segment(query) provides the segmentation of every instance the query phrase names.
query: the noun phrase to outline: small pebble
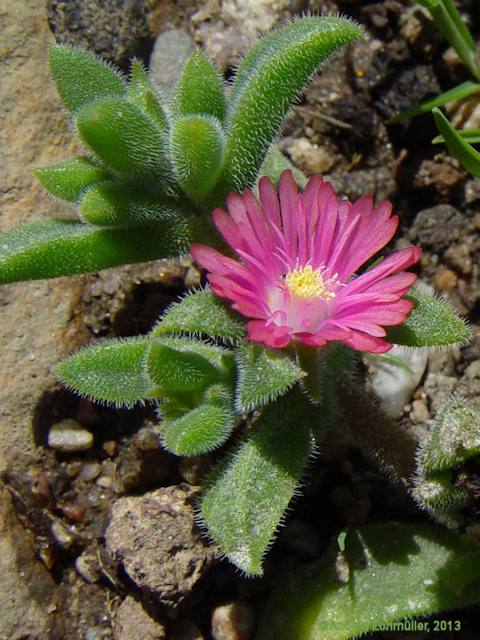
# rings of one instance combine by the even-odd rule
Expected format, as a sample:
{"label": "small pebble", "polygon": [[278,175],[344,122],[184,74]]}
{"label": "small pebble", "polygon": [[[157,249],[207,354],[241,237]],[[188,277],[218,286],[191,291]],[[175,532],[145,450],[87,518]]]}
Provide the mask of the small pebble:
{"label": "small pebble", "polygon": [[84,634],[84,640],[104,640],[110,636],[110,630],[105,627],[99,626],[95,626],[87,629]]}
{"label": "small pebble", "polygon": [[161,443],[159,435],[151,426],[145,426],[138,431],[133,438],[133,441],[137,449],[141,451],[148,451],[157,450],[161,448]]}
{"label": "small pebble", "polygon": [[81,506],[74,503],[65,503],[61,506],[61,510],[66,517],[74,523],[78,523],[82,522],[85,515],[85,508]]}
{"label": "small pebble", "polygon": [[214,640],[249,640],[253,635],[255,620],[255,614],[252,605],[244,601],[235,601],[215,608],[212,613],[211,628],[212,636]]}
{"label": "small pebble", "polygon": [[97,462],[87,462],[82,468],[78,476],[78,479],[83,482],[89,482],[95,480],[100,474],[102,470],[102,466]]}
{"label": "small pebble", "polygon": [[115,454],[117,450],[117,443],[113,440],[108,440],[103,443],[102,448],[107,454],[108,456],[113,457]]}
{"label": "small pebble", "polygon": [[66,419],[51,426],[48,435],[48,446],[60,452],[75,452],[89,450],[93,445],[94,440],[92,433],[75,420],[71,419]]}
{"label": "small pebble", "polygon": [[88,583],[92,584],[100,580],[100,574],[96,554],[87,548],[80,556],[78,556],[75,562],[75,568],[79,575]]}
{"label": "small pebble", "polygon": [[113,485],[113,478],[110,476],[102,476],[97,479],[96,484],[101,487],[103,488],[110,489]]}
{"label": "small pebble", "polygon": [[75,540],[75,536],[66,528],[60,520],[54,520],[51,525],[51,532],[54,538],[56,543],[63,549],[67,549],[71,547]]}

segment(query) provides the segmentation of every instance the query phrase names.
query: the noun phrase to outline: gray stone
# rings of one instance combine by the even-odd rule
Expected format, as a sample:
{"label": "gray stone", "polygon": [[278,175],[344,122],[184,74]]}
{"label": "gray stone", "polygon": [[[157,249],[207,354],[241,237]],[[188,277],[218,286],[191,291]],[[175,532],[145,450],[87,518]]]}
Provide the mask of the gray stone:
{"label": "gray stone", "polygon": [[93,445],[93,434],[85,428],[79,423],[72,419],[66,419],[51,426],[48,435],[48,446],[60,452],[78,452],[90,449]]}
{"label": "gray stone", "polygon": [[106,548],[112,559],[121,564],[131,580],[148,594],[154,594],[162,603],[171,607],[177,606],[191,591],[196,583],[206,572],[217,554],[216,549],[208,545],[196,528],[193,504],[198,497],[196,492],[186,485],[177,485],[158,489],[140,496],[122,497],[115,502],[110,513],[110,521],[105,534]]}
{"label": "gray stone", "polygon": [[87,583],[92,584],[98,582],[100,579],[100,568],[99,570],[97,555],[93,549],[87,549],[79,556],[78,556],[75,562],[75,568],[77,572]]}
{"label": "gray stone", "polygon": [[428,360],[428,354],[426,350],[407,350],[395,345],[387,355],[398,359],[398,363],[381,356],[369,356],[371,380],[373,389],[380,402],[382,408],[389,417],[396,418],[402,417],[403,407],[409,402],[425,371]]}
{"label": "gray stone", "polygon": [[162,33],[157,37],[149,63],[151,77],[161,90],[167,95],[171,95],[176,83],[185,63],[194,51],[195,45],[190,35],[185,32],[178,29],[172,29]]}
{"label": "gray stone", "polygon": [[138,640],[163,640],[167,638],[165,627],[160,623],[152,619],[144,609],[140,603],[136,601],[133,597],[127,596],[120,605],[116,612],[113,624],[113,640],[133,640],[134,638]]}

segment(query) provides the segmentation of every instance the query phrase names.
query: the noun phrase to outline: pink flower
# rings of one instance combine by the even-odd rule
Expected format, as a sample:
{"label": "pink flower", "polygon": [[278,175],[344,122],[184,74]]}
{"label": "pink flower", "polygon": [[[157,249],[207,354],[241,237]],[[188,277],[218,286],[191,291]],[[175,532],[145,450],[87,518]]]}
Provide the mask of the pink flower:
{"label": "pink flower", "polygon": [[398,217],[391,215],[392,205],[387,201],[374,208],[372,196],[364,196],[353,203],[338,199],[332,186],[318,175],[310,178],[303,193],[299,193],[290,171],[285,171],[280,178],[278,195],[269,178],[263,177],[259,184],[260,204],[249,189],[241,195],[231,193],[227,198],[228,214],[220,208],[213,212],[214,223],[226,241],[239,257],[241,263],[207,246],[197,244],[192,246],[191,252],[196,261],[209,272],[208,277],[212,290],[218,295],[233,302],[233,308],[248,318],[248,339],[277,348],[284,348],[292,341],[300,341],[309,345],[320,346],[332,341],[340,341],[354,349],[376,353],[387,352],[393,346],[385,339],[386,333],[384,327],[404,322],[412,308],[412,302],[403,298],[416,278],[415,274],[403,271],[420,259],[421,248],[412,247],[397,251],[360,275],[354,274],[392,239],[398,225]]}

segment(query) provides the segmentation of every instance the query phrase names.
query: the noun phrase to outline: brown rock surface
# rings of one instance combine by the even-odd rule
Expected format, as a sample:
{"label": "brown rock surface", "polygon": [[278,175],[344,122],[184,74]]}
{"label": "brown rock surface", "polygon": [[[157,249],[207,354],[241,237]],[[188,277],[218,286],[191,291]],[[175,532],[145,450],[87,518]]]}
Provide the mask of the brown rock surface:
{"label": "brown rock surface", "polygon": [[[6,230],[31,217],[64,214],[64,207],[48,197],[32,176],[31,168],[51,163],[74,152],[65,114],[60,108],[54,85],[49,78],[46,62],[47,43],[51,40],[43,4],[35,0],[4,0],[0,14],[0,59],[2,63],[2,90],[0,100],[0,122],[2,157],[0,183],[1,231]],[[69,318],[69,307],[76,280],[68,280],[4,286],[0,288],[2,361],[0,387],[1,426],[0,433],[0,472],[4,471],[16,457],[33,451],[32,419],[35,401],[53,380],[46,372],[61,356],[62,342],[61,337]],[[0,638],[12,638],[30,634],[46,638],[51,616],[49,607],[54,586],[53,580],[42,564],[34,559],[29,539],[12,514],[8,495],[3,491],[0,497],[0,597],[2,613],[0,620]]]}
{"label": "brown rock surface", "polygon": [[152,595],[164,605],[176,607],[193,588],[195,584],[205,573],[216,556],[216,549],[205,542],[195,526],[193,502],[198,496],[195,490],[184,484],[176,486],[164,487],[140,496],[122,497],[115,502],[111,510],[110,521],[105,534],[106,548],[113,559],[121,564],[132,581],[148,595]]}

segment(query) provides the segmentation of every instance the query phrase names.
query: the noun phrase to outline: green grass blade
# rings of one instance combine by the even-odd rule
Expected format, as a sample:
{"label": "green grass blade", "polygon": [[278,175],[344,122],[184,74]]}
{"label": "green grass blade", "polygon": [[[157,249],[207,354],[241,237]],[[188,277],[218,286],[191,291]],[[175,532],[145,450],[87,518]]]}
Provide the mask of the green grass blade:
{"label": "green grass blade", "polygon": [[49,219],[34,221],[15,228],[0,236],[0,284],[23,280],[48,278],[96,271],[110,267],[176,256],[187,251],[190,243],[190,229],[186,220],[179,220],[175,223],[149,225],[132,228],[101,228],[80,222]]}
{"label": "green grass blade", "polygon": [[480,153],[464,140],[452,126],[442,112],[438,108],[434,108],[433,113],[437,127],[443,137],[448,148],[451,154],[457,158],[464,168],[476,177],[480,177]]}
{"label": "green grass blade", "polygon": [[423,2],[418,2],[429,10],[435,23],[445,38],[454,49],[475,78],[480,79],[480,63],[476,56],[475,43],[468,29],[462,20],[460,14],[451,0],[439,0],[438,2],[427,0]]}
{"label": "green grass blade", "polygon": [[475,82],[467,81],[441,94],[418,105],[413,106],[388,120],[386,124],[394,124],[414,117],[423,114],[430,112],[433,108],[442,106],[449,102],[462,99],[469,96],[480,92],[480,84]]}
{"label": "green grass blade", "polygon": [[[457,134],[466,142],[470,144],[480,144],[480,129],[473,128],[471,129],[456,130]],[[445,138],[441,135],[435,137],[432,141],[433,144],[445,143]]]}

